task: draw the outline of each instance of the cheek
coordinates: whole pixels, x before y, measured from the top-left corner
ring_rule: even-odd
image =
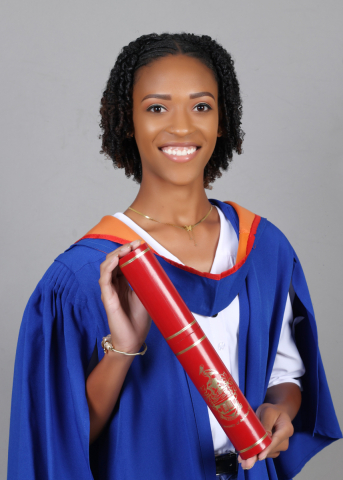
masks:
[[[216,112],[212,112],[201,118],[195,118],[193,122],[193,127],[201,133],[205,139],[209,142],[216,140],[219,124],[218,120],[218,116]]]
[[[161,123],[154,119],[149,119],[149,117],[137,115],[133,117],[136,141],[139,148],[141,147],[145,149],[148,148],[154,148],[152,143],[158,134],[161,130]]]

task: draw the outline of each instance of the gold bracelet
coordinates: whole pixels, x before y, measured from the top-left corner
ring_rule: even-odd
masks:
[[[145,347],[143,351],[142,352],[134,353],[130,353],[124,352],[114,349],[114,348],[111,342],[111,334],[110,334],[105,337],[103,337],[101,344],[102,348],[104,349],[104,353],[108,353],[109,350],[119,353],[129,356],[143,355],[145,354],[147,350],[147,346],[145,342],[144,343]]]

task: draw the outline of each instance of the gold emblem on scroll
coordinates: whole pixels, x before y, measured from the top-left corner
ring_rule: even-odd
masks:
[[[225,372],[221,374],[217,371],[213,369],[206,369],[201,364],[199,374],[208,379],[206,385],[201,388],[203,394],[213,409],[217,411],[221,418],[230,422],[236,419],[242,411],[242,404],[239,403],[237,399],[237,389],[231,380],[230,380]]]

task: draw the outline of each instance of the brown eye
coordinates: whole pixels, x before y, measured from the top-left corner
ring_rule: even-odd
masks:
[[[157,111],[154,109],[159,109],[166,108],[161,105],[154,105],[150,106],[147,110],[148,111],[152,111],[154,113],[161,113],[161,110]]]
[[[199,108],[201,109],[197,111],[199,112],[203,112],[208,111],[212,109],[209,105],[205,103],[203,103],[196,105],[195,108]]]

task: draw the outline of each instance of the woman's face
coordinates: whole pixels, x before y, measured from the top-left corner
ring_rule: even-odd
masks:
[[[218,108],[218,86],[212,71],[200,61],[194,58],[183,55],[171,55],[154,61],[150,64],[141,68],[137,73],[137,78],[133,91],[133,114],[134,134],[142,162],[143,182],[152,177],[177,185],[186,185],[197,179],[202,181],[204,169],[214,150],[218,134],[219,113]]]

